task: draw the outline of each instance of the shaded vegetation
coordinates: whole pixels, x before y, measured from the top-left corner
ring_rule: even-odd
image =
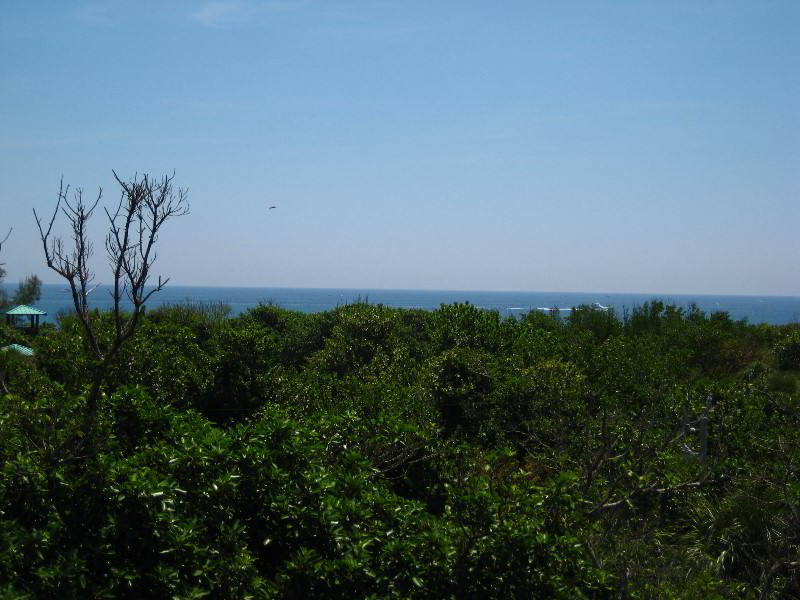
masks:
[[[265,304],[233,319],[224,305],[168,305],[142,314],[137,332],[107,367],[89,444],[84,440],[94,357],[79,320],[66,316],[34,337],[0,326],[2,343],[23,342],[36,349],[35,362],[18,357],[3,362],[8,393],[0,401],[0,598],[173,598],[800,598],[800,393],[800,328],[734,322],[724,313],[706,314],[653,301],[623,315],[581,306],[565,318],[536,312],[509,319],[464,303],[429,312],[358,303],[308,315]],[[113,315],[92,313],[93,328],[100,344],[114,339]]]

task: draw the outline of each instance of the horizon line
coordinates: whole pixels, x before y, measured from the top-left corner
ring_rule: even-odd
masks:
[[[241,289],[310,290],[336,290],[362,292],[376,291],[381,292],[435,292],[458,293],[493,293],[516,294],[580,294],[601,296],[602,295],[628,295],[651,296],[655,299],[672,296],[702,296],[719,297],[723,296],[746,297],[795,298],[800,299],[800,294],[713,293],[709,292],[685,292],[610,291],[537,290],[467,289],[431,288],[354,287],[321,287],[234,285],[180,284],[167,284],[164,289],[174,288]],[[42,282],[43,286],[67,286],[62,282]],[[2,287],[14,288],[13,284],[4,281]],[[111,284],[98,284],[100,288],[111,287]]]

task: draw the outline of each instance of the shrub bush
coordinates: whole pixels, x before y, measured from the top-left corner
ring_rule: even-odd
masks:
[[[800,329],[796,329],[790,333],[782,340],[778,343],[775,349],[775,354],[779,368],[787,370],[800,370]]]

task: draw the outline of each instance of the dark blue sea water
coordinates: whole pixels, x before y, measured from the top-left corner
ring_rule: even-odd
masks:
[[[449,291],[419,290],[270,288],[174,286],[170,285],[151,298],[148,304],[150,308],[163,304],[224,302],[230,306],[235,316],[260,303],[271,302],[287,309],[305,312],[319,312],[357,301],[406,308],[437,309],[441,304],[467,301],[476,306],[496,310],[505,316],[524,314],[532,309],[569,308],[577,305],[597,303],[614,308],[619,316],[627,309],[653,299],[658,299],[684,307],[693,302],[708,314],[718,311],[727,311],[733,320],[746,319],[751,323],[783,324],[800,321],[800,297],[683,295],[677,294],[617,294],[533,292]],[[47,284],[42,287],[42,296],[36,306],[49,313],[44,322],[52,322],[59,311],[71,310],[71,296],[64,285]],[[102,310],[112,308],[108,286],[100,286],[90,294],[91,306]],[[12,294],[12,285],[5,288]]]

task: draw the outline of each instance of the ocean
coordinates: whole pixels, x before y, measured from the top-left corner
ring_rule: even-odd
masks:
[[[223,302],[231,307],[232,315],[236,315],[260,304],[270,302],[287,309],[309,313],[329,310],[338,306],[359,301],[395,307],[433,310],[444,304],[467,301],[478,307],[496,310],[503,316],[524,314],[533,309],[561,308],[564,315],[573,306],[596,303],[614,308],[619,317],[624,311],[650,300],[656,299],[682,307],[694,303],[707,314],[724,310],[735,320],[745,319],[750,323],[786,324],[800,322],[800,297],[782,296],[764,296],[657,294],[545,292],[466,291],[362,289],[259,288],[255,287],[217,287],[168,285],[164,290],[153,295],[148,303],[151,308],[163,304]],[[60,311],[71,310],[71,296],[64,284],[44,284],[37,307],[47,312],[44,322],[53,322]],[[109,286],[100,286],[90,294],[90,306],[103,310],[112,308]],[[11,295],[15,287],[7,283],[5,287]]]

